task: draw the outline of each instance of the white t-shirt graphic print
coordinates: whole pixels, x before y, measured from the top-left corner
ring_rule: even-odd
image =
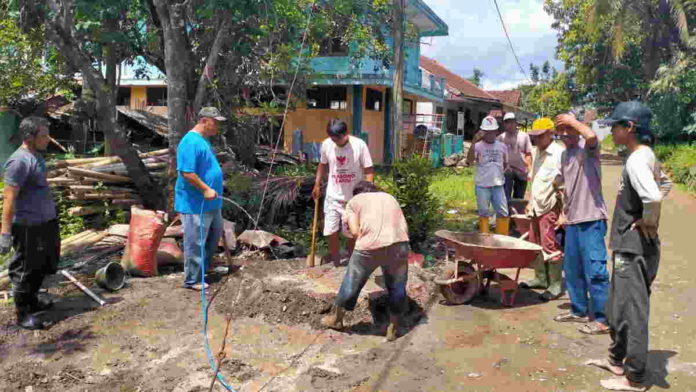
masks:
[[[333,142],[330,138],[325,140],[321,146],[321,158],[320,163],[329,165],[328,182],[326,194],[327,198],[343,202],[350,200],[353,196],[353,191],[356,184],[364,178],[363,170],[373,166],[368,147],[362,139],[353,136],[349,136],[349,141],[345,146],[340,147]]]

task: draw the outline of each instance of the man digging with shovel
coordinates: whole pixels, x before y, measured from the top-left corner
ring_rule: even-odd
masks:
[[[562,210],[562,198],[555,185],[556,177],[560,175],[561,169],[561,157],[564,150],[562,146],[554,142],[554,122],[549,118],[542,118],[535,121],[529,134],[537,147],[533,155],[531,194],[531,199],[526,212],[531,218],[529,234],[529,241],[542,245],[545,255],[558,254],[560,249],[556,234],[557,222]],[[540,297],[545,301],[557,299],[563,294],[562,281],[562,258],[560,254],[546,261],[535,263],[535,277],[531,282],[522,283],[520,287],[548,289]]]
[[[375,269],[381,267],[389,297],[389,313],[390,323],[387,330],[387,340],[392,341],[397,339],[399,322],[405,309],[408,268],[409,243],[408,230],[405,218],[398,202],[393,196],[381,191],[371,182],[361,181],[356,186],[353,192],[355,196],[347,203],[345,215],[351,233],[356,240],[356,244],[338,294],[332,314],[323,318],[321,322],[326,327],[338,330],[343,329],[343,319],[345,310],[352,311],[355,307],[360,292]]]

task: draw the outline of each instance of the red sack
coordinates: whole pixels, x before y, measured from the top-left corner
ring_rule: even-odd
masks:
[[[168,238],[163,238],[157,252],[157,262],[158,266],[175,265],[179,265],[183,266],[184,260],[184,255],[182,251],[179,247],[174,239]]]
[[[138,206],[132,206],[130,225],[124,254],[122,258],[121,263],[125,270],[134,275],[149,277],[157,275],[157,252],[165,230],[164,219],[164,212],[160,211],[145,210]]]

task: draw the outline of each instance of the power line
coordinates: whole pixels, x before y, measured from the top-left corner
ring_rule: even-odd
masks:
[[[523,75],[524,75],[527,80],[530,80],[516,53],[503,19],[501,12],[498,5],[497,0],[493,0],[504,32],[506,36],[510,48]]]

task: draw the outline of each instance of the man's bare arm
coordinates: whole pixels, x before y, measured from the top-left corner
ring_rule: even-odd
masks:
[[[375,170],[374,172],[374,167],[370,167],[368,168],[364,168],[363,172],[364,174],[365,180],[370,182],[374,182],[374,176]]]
[[[16,199],[19,192],[19,187],[9,185],[5,184],[3,195],[3,201],[2,222],[1,233],[6,234],[12,233],[11,232],[12,221],[14,216],[16,204]]]
[[[216,191],[211,188],[201,180],[199,176],[195,173],[191,172],[182,172],[182,177],[190,184],[199,190],[203,195],[205,199],[210,200],[214,199],[218,196]]]

